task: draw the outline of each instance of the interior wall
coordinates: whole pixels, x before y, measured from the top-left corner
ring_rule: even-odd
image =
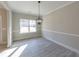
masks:
[[[42,32],[43,36],[44,38],[45,36],[45,38],[58,43],[66,47],[70,48],[70,49],[78,52],[79,50],[79,2],[74,2],[76,3],[73,3],[64,7],[57,10],[47,15],[43,18],[44,20],[43,19],[42,31],[43,33]]]
[[[14,42],[16,40],[27,39],[27,38],[40,37],[41,35],[41,25],[37,25],[37,32],[31,33],[27,33],[21,34],[20,31],[20,19],[23,19],[21,18],[25,19],[29,19],[36,20],[36,16],[28,15],[20,13],[12,12],[12,26],[13,38]]]
[[[3,40],[2,44],[6,44],[7,42],[7,11],[5,9],[1,8],[0,9],[0,15],[2,18],[2,40]]]

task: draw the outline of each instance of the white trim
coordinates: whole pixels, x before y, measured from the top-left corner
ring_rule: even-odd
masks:
[[[79,54],[79,50],[78,50],[66,45],[56,41],[52,39],[47,38],[43,36],[44,38],[53,42],[55,42],[55,43],[64,47],[71,50],[72,51],[77,52],[75,53]]]
[[[0,3],[3,7],[4,8],[9,11],[10,10],[11,10],[8,6],[6,2],[4,1],[0,1]]]
[[[79,35],[77,34],[73,34],[62,32],[55,31],[43,29],[43,31],[51,32],[61,34],[63,34],[71,36],[79,37]]]
[[[51,11],[50,11],[45,15],[43,17],[47,15],[56,11],[57,10],[69,5],[76,2],[77,1],[72,1],[70,2],[65,4]]]
[[[1,25],[0,31],[1,29],[0,36],[1,34],[0,38],[1,36],[0,41],[1,41],[0,44],[3,44],[2,33],[2,16],[0,16],[0,27]]]
[[[12,11],[7,11],[7,47],[11,47],[12,43]]]
[[[52,39],[54,38],[51,39],[47,37],[46,38],[43,34],[44,39],[45,37],[46,39],[56,43],[69,49],[79,54],[79,50],[73,48],[62,43],[58,42],[54,40]],[[43,31],[51,32],[61,34],[66,34],[67,35],[79,37],[79,35],[66,33],[62,32],[53,31],[49,30],[44,30],[43,28]],[[44,32],[43,33],[44,35]]]

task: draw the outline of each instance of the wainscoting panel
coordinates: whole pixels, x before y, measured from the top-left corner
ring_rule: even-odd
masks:
[[[48,39],[49,40],[54,41],[54,42],[67,48],[78,53],[79,53],[79,38],[77,34],[77,36],[74,34],[69,34],[65,33],[67,34],[63,33],[54,31],[56,32],[53,31],[45,30],[41,31],[44,32],[42,34],[44,38]]]

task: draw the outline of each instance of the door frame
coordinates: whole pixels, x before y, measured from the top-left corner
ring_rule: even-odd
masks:
[[[1,29],[0,36],[1,34],[0,39],[0,44],[3,44],[2,35],[2,16],[0,16],[0,31]]]
[[[10,8],[8,6],[4,1],[1,1],[0,3],[7,12],[7,47],[11,47],[12,43],[12,12]]]
[[[7,47],[11,47],[12,45],[12,13],[9,9],[9,11],[7,11]]]

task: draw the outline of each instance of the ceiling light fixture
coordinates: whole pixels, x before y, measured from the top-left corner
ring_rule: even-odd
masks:
[[[42,20],[41,16],[40,15],[40,1],[38,1],[38,11],[39,15],[38,13],[37,23],[40,24],[41,24]]]

